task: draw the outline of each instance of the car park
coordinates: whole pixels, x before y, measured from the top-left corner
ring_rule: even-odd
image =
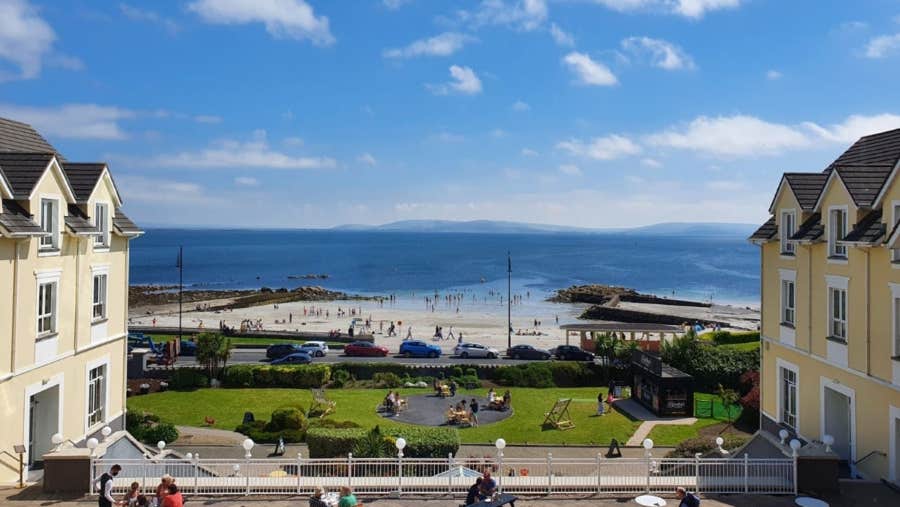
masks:
[[[474,343],[461,343],[455,347],[453,354],[461,358],[486,358],[493,359],[499,357],[500,353],[497,349]]]
[[[551,359],[551,353],[545,349],[541,349],[525,344],[520,344],[509,348],[507,351],[507,356],[512,359],[543,360]]]
[[[388,355],[389,351],[386,347],[378,346],[371,342],[362,340],[359,340],[346,345],[344,349],[344,354],[347,356],[379,356],[383,357]]]
[[[304,352],[296,352],[287,355],[278,359],[273,360],[270,364],[275,365],[298,364],[308,364],[313,360],[308,353]]]
[[[301,345],[301,349],[306,352],[313,357],[323,357],[328,354],[329,350],[327,343],[323,341],[307,341]]]
[[[593,361],[596,356],[592,353],[584,350],[579,347],[572,345],[560,345],[553,350],[554,357],[561,360],[578,361]]]
[[[402,342],[399,350],[400,356],[411,357],[424,357],[435,358],[441,356],[442,352],[440,347],[417,340],[407,340]]]

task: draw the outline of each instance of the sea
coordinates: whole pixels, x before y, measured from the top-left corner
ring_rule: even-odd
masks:
[[[178,251],[181,246],[185,289],[224,289],[293,288],[305,285],[316,285],[353,294],[393,296],[399,300],[418,304],[425,295],[459,293],[474,300],[494,298],[507,293],[507,283],[511,283],[513,293],[538,303],[558,289],[581,284],[618,285],[661,296],[754,307],[759,307],[759,251],[742,236],[686,236],[627,233],[452,233],[319,230],[256,230],[148,229],[145,235],[132,242],[130,284],[178,284]],[[306,279],[305,275],[328,275],[320,279]]]

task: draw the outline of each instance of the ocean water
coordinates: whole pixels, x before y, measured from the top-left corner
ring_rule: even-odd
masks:
[[[186,288],[228,289],[296,287],[307,284],[364,295],[395,295],[402,300],[419,301],[427,294],[461,292],[471,299],[494,298],[506,293],[508,250],[512,260],[512,292],[538,302],[557,289],[577,284],[601,283],[626,286],[657,295],[735,304],[759,306],[759,251],[742,237],[686,237],[612,233],[596,234],[481,234],[284,230],[204,230],[152,229],[132,243],[130,283],[135,284],[178,284],[177,254],[179,245],[184,247],[184,280]],[[289,279],[307,274],[328,274],[325,280]]]

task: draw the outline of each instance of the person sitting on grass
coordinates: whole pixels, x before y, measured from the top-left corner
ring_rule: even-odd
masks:
[[[465,502],[466,506],[474,504],[478,502],[481,489],[481,486],[483,481],[482,477],[478,477],[475,482],[468,490]]]
[[[699,507],[700,503],[700,499],[695,495],[686,491],[685,487],[676,487],[676,498],[680,500],[679,507]]]
[[[338,507],[354,507],[358,504],[355,496],[349,486],[340,486],[340,497]]]

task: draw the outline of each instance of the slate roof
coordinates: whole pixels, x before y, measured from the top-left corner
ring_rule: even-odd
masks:
[[[866,208],[871,207],[879,192],[893,169],[894,165],[841,165],[831,167],[837,172],[857,206]]]
[[[0,118],[0,152],[32,152],[51,153],[58,154],[57,150],[40,135],[34,128],[27,124],[20,122],[4,118]]]
[[[749,239],[751,242],[756,241],[767,241],[774,237],[777,233],[777,227],[775,217],[772,217],[762,225],[753,233]]]
[[[9,184],[16,198],[27,198],[39,180],[50,161],[55,156],[51,153],[22,153],[0,152],[0,168]]]
[[[822,173],[785,173],[784,176],[800,205],[805,210],[811,210],[814,208],[820,193],[828,178],[828,174]]]
[[[895,166],[900,160],[900,129],[895,129],[862,137],[858,140],[827,168],[824,172],[829,172],[833,167],[848,165],[886,165]]]
[[[135,224],[117,207],[113,219],[113,224],[114,228],[124,235],[142,234],[144,231]]]
[[[804,242],[813,242],[820,238],[824,232],[824,225],[820,223],[821,217],[821,213],[814,213],[801,224],[797,231],[790,239],[792,240]]]
[[[99,228],[94,225],[91,220],[82,210],[77,204],[68,204],[68,212],[65,218],[65,224],[76,234],[82,235],[85,234],[95,234],[99,233]]]
[[[854,243],[863,243],[874,244],[884,237],[886,230],[886,225],[881,221],[882,215],[882,209],[878,208],[870,212],[861,220],[856,225],[843,239],[842,241]]]
[[[78,202],[86,202],[89,198],[95,187],[106,165],[102,163],[82,163],[64,162],[62,167],[68,178],[74,194]]]
[[[6,230],[13,235],[44,235],[43,231],[39,225],[35,223],[31,215],[14,200],[7,199],[3,199],[0,205],[0,227]]]

